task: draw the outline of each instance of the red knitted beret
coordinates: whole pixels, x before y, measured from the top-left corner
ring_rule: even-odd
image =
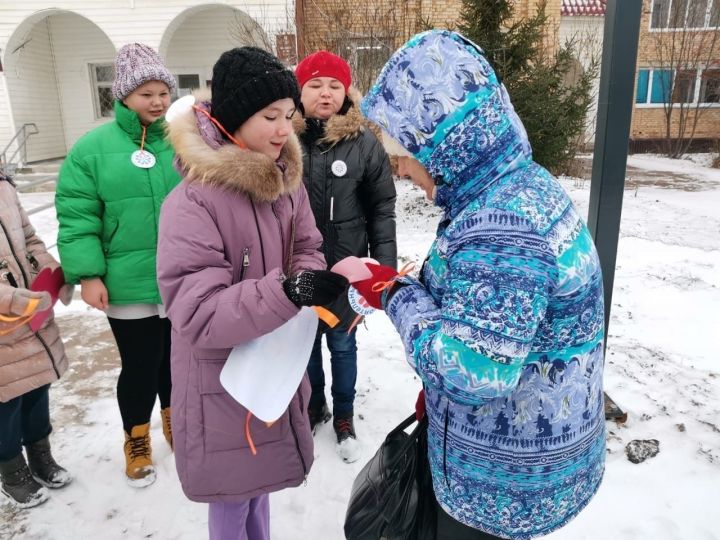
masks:
[[[344,59],[327,51],[322,50],[314,53],[308,56],[301,61],[296,68],[295,73],[301,88],[311,79],[319,77],[330,77],[336,79],[342,83],[345,89],[346,94],[351,84],[351,72],[350,67]]]

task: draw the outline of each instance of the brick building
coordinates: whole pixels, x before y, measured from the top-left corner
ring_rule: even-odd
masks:
[[[299,58],[303,57],[315,50],[324,48],[346,57],[353,67],[357,85],[364,91],[391,53],[412,35],[428,28],[457,28],[462,0],[366,0],[359,2],[352,0],[296,0],[295,7]],[[561,0],[547,0],[547,11],[553,24],[549,25],[548,35],[553,36],[560,20],[560,10]],[[539,0],[517,0],[516,15],[523,18],[536,11]]]
[[[640,32],[636,86],[636,96],[630,137],[637,148],[657,148],[657,142],[666,137],[669,108],[668,103],[672,102],[670,138],[675,138],[684,135],[680,123],[691,126],[698,114],[694,137],[699,142],[717,141],[720,137],[720,27],[720,0],[644,0]],[[688,126],[684,132],[685,139],[691,134]]]
[[[704,142],[717,141],[720,137],[720,39],[718,27],[720,16],[720,0],[644,0],[640,35],[636,100],[631,128],[631,143],[637,149],[657,149],[657,143],[666,137],[668,103],[672,97],[671,137],[678,137],[678,124],[691,125],[698,114],[694,137]],[[296,0],[296,22],[298,30],[298,54],[300,58],[319,48],[326,48],[347,57],[356,71],[357,84],[364,90],[392,51],[414,33],[433,27],[456,28],[462,0],[366,0],[360,3],[348,0]],[[578,53],[578,70],[588,65],[591,56],[601,54],[606,0],[548,0],[546,10],[551,20],[547,36],[557,44],[571,38],[585,40]],[[690,53],[671,62],[659,47],[673,40],[687,42],[691,38],[701,52],[715,51],[710,57]],[[539,0],[516,0],[515,12],[517,17],[527,17],[536,11]],[[590,146],[594,137],[595,107],[590,112],[587,142]]]

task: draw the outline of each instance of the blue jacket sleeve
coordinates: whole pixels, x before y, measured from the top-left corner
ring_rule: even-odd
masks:
[[[552,258],[534,258],[524,264],[512,246],[474,244],[466,246],[454,253],[448,263],[444,294],[438,303],[418,280],[408,280],[390,299],[385,310],[400,334],[410,363],[425,383],[439,390],[456,402],[475,405],[509,394],[516,386],[535,334],[545,314],[554,269]]]

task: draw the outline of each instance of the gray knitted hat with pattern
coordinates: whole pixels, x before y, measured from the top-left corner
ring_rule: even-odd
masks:
[[[138,87],[150,81],[158,81],[166,83],[172,93],[177,85],[174,78],[158,54],[149,46],[138,43],[131,43],[124,46],[118,51],[115,61],[115,78],[112,88],[113,94],[116,99],[122,101]]]

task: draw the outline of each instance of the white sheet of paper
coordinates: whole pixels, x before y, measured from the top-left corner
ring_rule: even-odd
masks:
[[[230,395],[262,421],[269,422],[277,420],[286,410],[304,375],[315,338],[318,324],[318,316],[312,308],[303,307],[297,315],[271,332],[233,348],[220,374],[220,383]]]

